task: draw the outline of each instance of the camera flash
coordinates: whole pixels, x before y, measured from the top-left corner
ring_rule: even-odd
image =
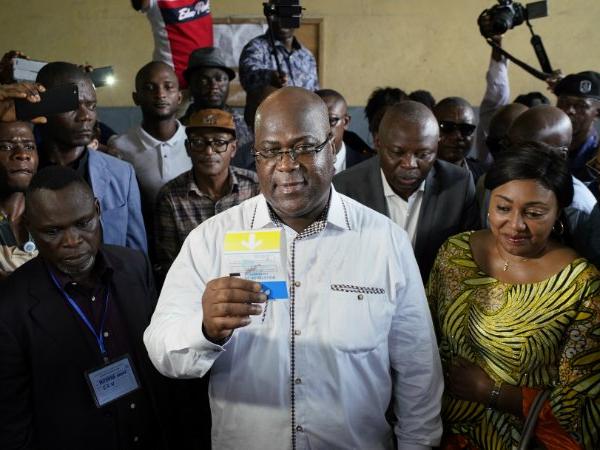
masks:
[[[106,78],[105,82],[107,83],[105,84],[110,86],[114,84],[116,80],[114,76],[112,75],[108,75]]]

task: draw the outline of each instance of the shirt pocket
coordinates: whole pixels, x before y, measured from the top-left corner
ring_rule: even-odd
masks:
[[[332,283],[330,287],[329,316],[329,340],[335,348],[341,351],[355,353],[367,352],[373,350],[387,340],[389,330],[393,313],[393,306],[390,301],[388,293],[381,287],[366,285]]]

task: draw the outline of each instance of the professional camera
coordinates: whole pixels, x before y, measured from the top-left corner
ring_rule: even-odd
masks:
[[[281,28],[300,28],[300,21],[302,13],[302,8],[300,5],[300,0],[271,0],[268,2],[263,3],[264,15],[269,19],[276,18]]]
[[[541,1],[530,3],[525,6],[512,0],[498,0],[498,4],[486,10],[481,14],[489,17],[493,34],[500,35],[528,20],[547,16],[547,1]]]
[[[522,4],[513,2],[512,0],[499,0],[499,4],[494,6],[488,10],[490,16],[492,28],[495,34],[502,34],[511,29],[523,23],[525,19],[526,10]]]

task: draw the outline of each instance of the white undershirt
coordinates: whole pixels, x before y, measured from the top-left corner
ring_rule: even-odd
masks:
[[[334,164],[335,168],[335,172],[336,174],[346,169],[346,147],[344,142],[342,142],[342,146],[338,153],[336,155],[336,159]]]
[[[381,171],[382,182],[390,219],[404,229],[407,233],[414,248],[418,220],[422,203],[425,186],[425,179],[420,185],[416,191],[409,197],[407,201],[395,193],[387,181],[383,171]]]

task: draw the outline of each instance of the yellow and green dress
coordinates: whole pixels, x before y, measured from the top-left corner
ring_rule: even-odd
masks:
[[[457,355],[479,365],[494,381],[522,387],[524,417],[528,411],[535,396],[540,390],[551,389],[551,394],[539,417],[535,437],[549,449],[572,449],[600,450],[600,275],[595,267],[584,259],[577,259],[546,280],[529,284],[508,284],[493,278],[482,272],[473,258],[470,245],[471,231],[451,237],[440,249],[429,279],[427,293],[438,338],[441,356],[444,364]],[[486,405],[456,399],[444,393],[442,412],[444,424],[443,449],[505,450],[515,448],[519,441],[523,422],[511,414],[486,409]]]

